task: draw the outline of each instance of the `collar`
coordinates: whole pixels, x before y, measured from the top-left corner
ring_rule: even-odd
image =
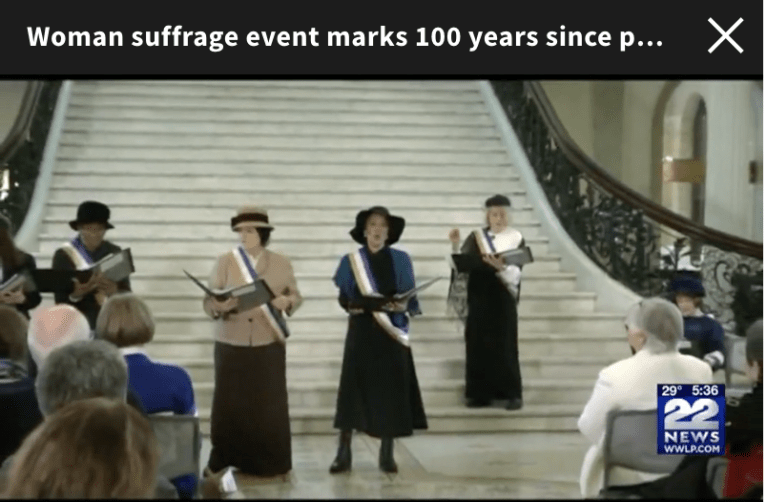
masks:
[[[493,231],[488,228],[488,234],[491,236],[507,235],[513,232],[513,229],[509,226],[507,226],[504,230],[498,233],[494,233]]]
[[[144,346],[134,346],[132,347],[127,347],[119,349],[122,355],[125,356],[139,354],[149,357]]]

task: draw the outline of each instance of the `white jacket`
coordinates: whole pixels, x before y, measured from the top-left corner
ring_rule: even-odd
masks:
[[[657,384],[698,384],[713,383],[713,376],[711,368],[707,363],[695,357],[674,352],[659,354],[653,354],[645,347],[629,358],[621,360],[601,370],[593,392],[578,421],[579,430],[589,439],[592,445],[585,456],[580,477],[581,492],[583,497],[596,497],[604,484],[603,440],[605,436],[607,414],[613,410],[645,410],[657,408]],[[660,474],[645,473],[616,467],[611,472],[611,485],[625,485],[651,481],[664,476]]]

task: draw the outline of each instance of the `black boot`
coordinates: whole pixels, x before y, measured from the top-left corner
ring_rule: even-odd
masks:
[[[330,473],[334,474],[344,472],[351,470],[352,457],[351,448],[352,431],[342,431],[340,435],[338,452],[336,457],[330,468]]]
[[[393,451],[394,447],[392,438],[381,438],[381,444],[379,460],[379,466],[382,471],[388,473],[397,473],[398,471],[397,465],[394,460]]]

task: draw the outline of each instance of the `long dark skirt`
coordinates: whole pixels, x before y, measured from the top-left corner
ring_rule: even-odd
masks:
[[[405,437],[413,434],[414,429],[427,429],[427,422],[411,350],[395,340],[383,330],[370,314],[350,316],[345,345],[334,427],[346,431],[356,430],[377,438],[388,437]]]
[[[291,437],[286,382],[286,352],[283,344],[276,342],[265,346],[245,347],[215,342],[215,385],[211,417],[211,437],[212,449],[208,466],[215,472],[231,465],[245,473],[258,476],[274,476],[287,473],[292,469]]]
[[[497,399],[522,399],[522,385],[518,349],[518,318],[516,301],[503,283],[493,273],[473,272],[469,279],[468,292],[469,311],[465,329],[466,353],[466,381],[465,398],[485,403]]]

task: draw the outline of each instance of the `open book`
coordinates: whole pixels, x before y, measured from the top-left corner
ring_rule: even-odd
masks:
[[[232,297],[239,299],[236,311],[242,312],[267,303],[274,299],[275,295],[266,282],[262,279],[258,279],[253,283],[226,289],[219,289],[211,290],[200,281],[185,270],[185,274],[199,287],[209,296],[213,297],[218,301],[225,301]]]
[[[26,270],[24,270],[14,275],[6,281],[0,284],[0,293],[11,292],[18,290],[21,290],[25,293],[34,292],[37,288],[35,282],[31,274]]]
[[[423,282],[407,292],[400,293],[390,296],[385,296],[381,294],[374,294],[350,301],[349,308],[358,309],[362,309],[370,311],[388,311],[385,307],[388,303],[408,301],[422,291],[429,287],[440,279],[440,277],[436,277]]]
[[[452,254],[451,257],[458,272],[469,272],[478,268],[487,267],[485,268],[492,269],[490,265],[484,262],[481,255],[477,254]],[[531,250],[528,246],[518,248],[493,255],[503,260],[506,265],[515,265],[521,268],[523,265],[534,262]]]
[[[131,251],[128,247],[120,252],[111,254],[105,257],[93,264],[86,270],[78,270],[75,274],[79,282],[87,282],[95,272],[101,271],[104,277],[114,282],[119,282],[130,276],[135,271]]]

